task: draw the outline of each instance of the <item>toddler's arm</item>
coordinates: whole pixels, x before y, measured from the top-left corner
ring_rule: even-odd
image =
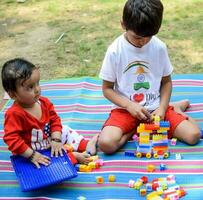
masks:
[[[61,156],[63,155],[62,148],[63,150],[63,146],[61,138],[61,132],[56,131],[52,133],[51,136],[51,156],[53,156],[55,155],[57,158],[59,154]]]
[[[133,116],[139,119],[140,120],[146,120],[150,119],[150,113],[142,106],[138,103],[132,101],[125,97],[120,95],[116,92],[114,90],[114,83],[112,82],[107,81],[103,80],[102,88],[104,96],[109,100],[120,107],[124,108],[125,109]]]

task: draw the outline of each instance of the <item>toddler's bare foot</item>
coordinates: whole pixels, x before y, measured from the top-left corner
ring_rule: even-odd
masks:
[[[182,100],[177,102],[173,102],[169,104],[173,106],[175,111],[178,113],[182,114],[183,115],[187,115],[183,112],[190,106],[190,104],[189,100],[185,99],[187,100]]]
[[[91,163],[91,159],[89,154],[85,153],[73,152],[73,154],[78,162],[78,163],[82,164],[86,164],[87,165],[90,161]]]
[[[87,144],[86,151],[87,152],[91,154],[89,155],[95,155],[97,151],[97,146],[98,136],[100,135],[95,135],[95,136],[91,138]]]

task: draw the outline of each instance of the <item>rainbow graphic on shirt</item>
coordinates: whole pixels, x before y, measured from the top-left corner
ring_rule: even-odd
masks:
[[[135,74],[141,74],[146,73],[145,68],[148,69],[150,68],[146,65],[149,65],[149,63],[144,61],[133,61],[133,62],[128,64],[128,65],[125,69],[123,73],[127,72],[127,71],[133,67],[136,67],[136,71]]]

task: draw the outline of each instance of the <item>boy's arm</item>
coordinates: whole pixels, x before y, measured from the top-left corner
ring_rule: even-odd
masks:
[[[113,103],[119,106],[120,107],[127,109],[128,105],[131,101],[125,97],[124,97],[120,95],[114,91],[114,83],[112,82],[107,81],[103,80],[102,88],[104,96]]]
[[[112,82],[107,81],[103,80],[102,88],[104,96],[113,103],[120,107],[125,109],[133,116],[139,119],[140,120],[145,120],[150,119],[150,115],[146,109],[138,103],[132,101],[125,97],[120,95],[116,92],[114,90],[114,83]]]
[[[159,115],[162,120],[164,119],[166,110],[167,110],[169,103],[171,95],[172,89],[172,84],[171,77],[170,75],[168,76],[163,77],[161,81],[160,96],[160,105],[158,109],[153,112],[153,114]]]
[[[169,103],[171,95],[172,89],[172,85],[171,76],[169,75],[170,76],[163,77],[161,82],[160,97],[160,107],[165,111],[167,110]]]

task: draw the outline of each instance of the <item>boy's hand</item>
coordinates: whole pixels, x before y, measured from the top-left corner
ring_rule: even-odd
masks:
[[[51,142],[51,157],[56,156],[54,157],[58,157],[58,155],[63,156],[63,151],[62,153],[63,145],[61,141],[57,141],[53,140]]]
[[[134,117],[135,117],[140,120],[150,120],[151,116],[149,112],[146,110],[148,109],[146,109],[138,103],[134,102],[131,101],[127,106],[127,109],[130,114]]]
[[[40,168],[40,164],[42,164],[46,166],[48,166],[50,163],[50,158],[38,152],[34,151],[30,159],[31,162],[38,168]]]
[[[151,113],[153,114],[151,115],[155,115],[160,117],[160,120],[164,120],[165,116],[165,111],[159,107]]]

